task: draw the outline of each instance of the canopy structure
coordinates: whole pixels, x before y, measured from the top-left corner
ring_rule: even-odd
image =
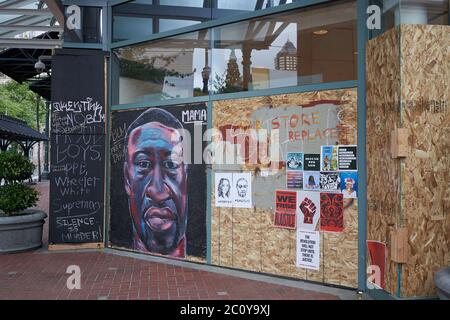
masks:
[[[0,151],[6,151],[9,145],[13,142],[17,142],[21,146],[23,150],[25,155],[28,156],[29,152],[33,145],[40,141],[45,141],[49,138],[44,134],[38,132],[28,126],[27,123],[18,119],[1,114],[0,115]]]
[[[0,0],[0,72],[20,83],[26,82],[30,82],[30,89],[47,100],[51,99],[50,89],[51,65],[51,59],[53,48],[60,48],[62,45],[63,20],[64,20],[62,4],[60,0],[13,0]],[[36,70],[35,65],[39,60],[45,65],[45,69],[41,70]]]

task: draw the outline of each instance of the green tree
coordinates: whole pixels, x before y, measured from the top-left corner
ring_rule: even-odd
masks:
[[[37,128],[37,122],[36,107],[39,102],[39,114],[40,130],[42,133],[43,124],[45,124],[45,118],[46,108],[43,98],[38,101],[36,94],[29,89],[27,84],[20,84],[13,80],[11,80],[0,86],[0,113],[26,121],[29,126],[36,130]]]

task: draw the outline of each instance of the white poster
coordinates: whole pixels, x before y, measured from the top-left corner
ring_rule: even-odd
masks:
[[[298,267],[316,270],[320,269],[320,231],[302,231],[299,229],[297,229],[297,257],[296,266]]]
[[[233,206],[237,208],[252,208],[252,190],[251,185],[252,179],[251,173],[233,173],[232,195],[233,199]]]
[[[301,230],[314,231],[316,230],[316,227],[320,217],[320,192],[299,191],[297,195],[297,228]]]
[[[233,207],[232,185],[233,181],[233,173],[215,173],[215,207]]]

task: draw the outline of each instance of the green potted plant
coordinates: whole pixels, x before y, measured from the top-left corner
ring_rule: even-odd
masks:
[[[14,152],[2,152],[0,155],[0,253],[6,253],[23,251],[33,249],[42,246],[42,231],[44,222],[47,215],[43,211],[28,208],[35,206],[38,200],[38,192],[24,183],[25,180],[30,179],[35,168],[35,166],[24,156]]]

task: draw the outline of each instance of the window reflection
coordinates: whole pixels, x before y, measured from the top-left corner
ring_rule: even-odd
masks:
[[[113,65],[114,79],[120,88],[117,102],[121,104],[157,100],[183,98],[246,91],[350,80],[355,80],[357,72],[356,63],[357,52],[356,21],[356,2],[348,0],[290,11],[280,14],[262,17],[191,33],[123,48],[115,50],[117,64]]]
[[[273,88],[356,79],[356,5],[354,1],[342,1],[338,4],[319,6],[224,26],[214,30],[214,46],[212,54],[212,60],[213,80],[212,89],[214,93],[224,93]]]
[[[217,0],[217,7],[221,9],[245,10],[253,11],[281,5],[291,3],[299,0],[249,0],[245,1],[237,0]]]
[[[116,55],[119,59],[119,104],[156,100],[194,97],[208,94],[209,63],[208,32],[205,30],[171,38],[147,43],[141,45],[123,48],[116,51]]]

